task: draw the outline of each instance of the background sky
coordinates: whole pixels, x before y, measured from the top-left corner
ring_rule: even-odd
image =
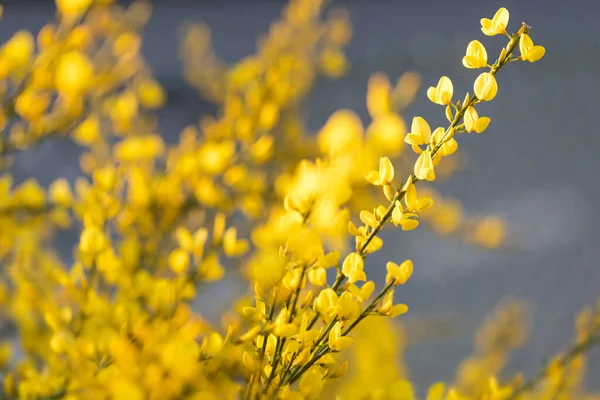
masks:
[[[489,254],[454,241],[442,240],[423,228],[405,235],[396,231],[385,234],[386,245],[381,253],[371,258],[369,265],[383,265],[385,260],[413,258],[416,270],[409,285],[404,286],[400,299],[410,305],[411,314],[449,317],[460,314],[465,321],[458,335],[448,340],[417,346],[408,353],[408,365],[416,382],[429,383],[435,379],[452,379],[455,364],[472,349],[472,331],[495,304],[508,295],[533,302],[533,340],[513,357],[509,367],[532,374],[545,358],[569,343],[575,313],[600,295],[599,242],[600,215],[596,202],[600,193],[600,170],[598,117],[600,102],[600,25],[597,21],[600,3],[594,0],[552,1],[521,0],[389,1],[360,1],[336,2],[348,6],[354,28],[354,38],[347,51],[352,66],[349,75],[337,81],[320,81],[309,102],[309,127],[316,129],[338,108],[351,108],[367,120],[365,101],[367,78],[375,71],[387,72],[393,81],[408,69],[421,73],[424,87],[435,85],[442,74],[453,79],[456,94],[470,90],[477,72],[465,69],[460,62],[469,40],[482,40],[492,58],[504,43],[503,38],[485,38],[478,27],[480,17],[491,17],[500,6],[510,9],[510,27],[514,32],[523,20],[532,26],[531,38],[546,47],[546,55],[540,63],[511,65],[499,73],[499,94],[493,102],[481,106],[481,111],[493,120],[486,133],[459,142],[470,158],[467,168],[439,187],[442,194],[459,198],[469,213],[499,213],[507,218],[511,236],[523,242],[523,251]],[[279,15],[283,1],[197,1],[158,0],[145,37],[144,52],[156,76],[168,89],[169,104],[161,114],[161,126],[165,136],[174,137],[184,125],[196,122],[201,114],[214,110],[185,85],[177,57],[177,27],[184,21],[205,21],[212,29],[214,47],[219,55],[231,63],[254,51],[256,35],[267,31],[269,23]],[[62,175],[72,179],[78,175],[76,147],[66,142],[49,142],[17,159],[14,171],[18,177],[35,175],[44,184]],[[5,15],[0,24],[0,39],[4,40],[21,27],[36,31],[53,16],[52,1],[12,1],[5,1]],[[405,118],[418,114],[433,122],[443,122],[440,108],[429,103],[422,89]],[[592,352],[590,376],[600,376],[600,352]],[[64,235],[62,248],[69,255],[73,237]],[[590,379],[590,387],[600,389],[600,379]]]

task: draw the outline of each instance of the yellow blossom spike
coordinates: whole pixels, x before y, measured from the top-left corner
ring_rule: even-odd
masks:
[[[526,33],[522,33],[520,36],[519,48],[521,53],[521,57],[522,59],[533,63],[541,59],[545,54],[545,48],[539,45],[535,45],[530,37]]]
[[[485,48],[482,43],[477,40],[473,40],[468,44],[465,57],[463,57],[462,62],[465,67],[471,69],[481,68],[486,67],[487,63],[487,52]]]
[[[495,14],[492,19],[484,18],[481,19],[481,29],[484,34],[488,36],[493,36],[506,33],[506,27],[508,23],[509,19],[509,13],[507,9],[503,7],[498,10]]]
[[[453,85],[450,79],[446,76],[442,76],[439,80],[437,86],[428,88],[427,93],[429,100],[436,104],[442,105],[446,105],[450,103],[452,98],[453,92]]]
[[[494,75],[488,72],[480,74],[474,83],[474,92],[476,97],[483,101],[488,101],[492,100],[496,96],[498,89],[498,85],[494,76]]]

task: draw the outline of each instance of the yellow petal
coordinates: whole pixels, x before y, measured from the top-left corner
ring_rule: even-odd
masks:
[[[492,24],[492,20],[491,20],[487,18],[482,18],[480,21],[482,27],[481,28],[482,32],[487,35],[490,36],[495,35],[493,34],[488,34],[488,32],[491,32]]]
[[[441,147],[439,155],[440,154],[446,156],[453,154],[457,150],[458,146],[458,142],[454,139],[445,142]]]
[[[413,230],[418,227],[419,223],[418,219],[414,218],[411,218],[407,216],[406,217],[402,219],[400,224],[402,230],[407,231]]]
[[[405,304],[399,304],[392,306],[390,310],[388,311],[387,315],[393,318],[394,317],[404,314],[409,311],[408,310],[408,306]]]
[[[531,47],[532,48],[534,45],[532,39],[527,34],[523,33],[520,37],[519,48],[521,54],[525,56]]]
[[[370,171],[365,177],[366,180],[370,183],[374,185],[378,186],[382,184],[380,179],[380,175],[378,171]]]
[[[493,23],[495,27],[503,30],[505,29],[508,23],[509,19],[509,13],[507,9],[503,7],[496,12],[496,13],[493,18]]]
[[[526,60],[533,63],[541,59],[545,54],[545,48],[542,46],[537,45],[530,49],[529,51]]]
[[[380,159],[379,170],[379,176],[381,181],[386,184],[389,184],[392,180],[394,176],[394,168],[391,162],[388,157],[383,157]]]
[[[489,117],[480,117],[482,118],[478,118],[474,127],[475,132],[479,134],[486,130],[490,122],[491,121]]]
[[[335,344],[335,350],[340,351],[348,348],[352,345],[354,341],[351,337],[343,336],[338,339]]]

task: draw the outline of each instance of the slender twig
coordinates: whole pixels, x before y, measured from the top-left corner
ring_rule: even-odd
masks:
[[[553,365],[557,365],[560,367],[564,367],[576,357],[581,354],[600,343],[600,326],[598,326],[595,331],[589,334],[585,339],[574,344],[561,356],[557,360]],[[511,395],[503,400],[515,400],[522,394],[535,388],[536,385],[546,377],[550,366],[545,366],[533,377],[514,390]]]

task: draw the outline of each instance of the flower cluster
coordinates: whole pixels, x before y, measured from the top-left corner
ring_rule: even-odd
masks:
[[[454,234],[469,242],[491,250],[504,244],[505,227],[499,216],[467,217],[458,201],[444,197],[425,183],[441,179],[459,169],[458,143],[462,133],[484,133],[492,121],[475,110],[498,95],[497,73],[510,62],[541,60],[545,49],[533,43],[525,24],[514,34],[507,33],[508,11],[501,8],[492,19],[480,20],[484,35],[507,35],[508,42],[493,63],[480,41],[469,42],[462,64],[468,69],[484,69],[462,101],[454,101],[454,84],[445,76],[426,91],[429,100],[444,107],[448,126],[432,128],[424,118],[416,116],[408,127],[402,115],[421,85],[417,74],[407,71],[393,86],[388,76],[377,72],[369,79],[366,103],[371,120],[367,127],[353,110],[336,110],[315,135],[304,126],[303,105],[319,74],[335,79],[350,68],[343,51],[352,36],[347,12],[334,8],[323,18],[324,0],[292,0],[259,44],[256,53],[231,66],[214,55],[207,26],[190,24],[184,31],[181,52],[187,82],[219,107],[217,113],[183,129],[176,144],[163,143],[154,111],[165,103],[167,96],[141,55],[141,30],[150,17],[151,7],[142,0],[123,7],[110,0],[56,0],[57,19],[40,30],[36,37],[26,31],[17,32],[0,50],[0,267],[0,319],[17,332],[0,345],[0,377],[4,397],[28,399],[289,399],[344,398],[413,399],[417,396],[398,358],[409,343],[410,326],[399,327],[390,321],[408,312],[408,306],[394,294],[410,281],[415,266],[410,259],[392,259],[383,266],[368,266],[369,256],[383,248],[381,230],[393,226],[409,232],[422,224],[441,235]],[[582,392],[583,351],[599,340],[599,317],[588,310],[578,321],[578,341],[532,381],[497,379],[509,353],[519,346],[526,335],[519,303],[507,303],[482,327],[474,353],[460,365],[454,384],[433,384],[425,398],[432,400],[577,398]],[[61,178],[44,187],[32,178],[17,183],[11,174],[11,156],[58,137],[68,137],[81,147],[80,167],[84,175],[73,182]],[[206,292],[224,278],[248,284],[231,307]],[[65,228],[78,233],[72,257],[59,256],[54,246],[54,233]],[[223,307],[220,321],[208,320],[197,309],[196,304]],[[383,283],[368,279],[372,268],[386,268]]]

